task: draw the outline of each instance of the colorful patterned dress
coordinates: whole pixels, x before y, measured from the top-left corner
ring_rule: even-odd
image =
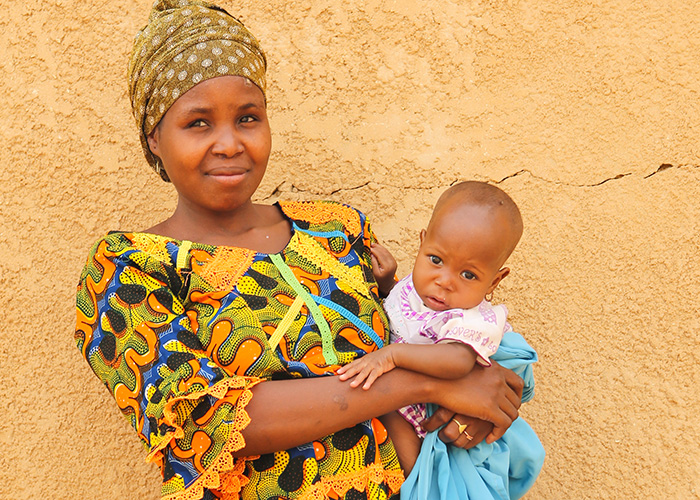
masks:
[[[385,499],[397,492],[403,479],[392,443],[379,420],[373,419],[299,447],[258,457],[234,458],[231,454],[245,446],[241,432],[250,421],[245,408],[253,395],[251,388],[262,381],[334,375],[337,368],[388,342],[387,320],[381,307],[372,273],[369,247],[373,236],[364,215],[348,206],[330,202],[291,202],[278,204],[294,229],[288,245],[279,254],[264,254],[241,248],[206,245],[143,233],[112,233],[95,243],[78,283],[76,341],[85,359],[110,392],[148,451],[148,460],[159,464],[163,475],[162,494],[163,498],[324,499]],[[275,412],[284,418],[284,408],[271,408]]]

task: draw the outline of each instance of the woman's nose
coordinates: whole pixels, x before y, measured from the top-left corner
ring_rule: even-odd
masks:
[[[239,137],[234,127],[220,127],[215,136],[215,141],[212,147],[212,153],[218,155],[229,157],[231,157],[243,151],[243,144]]]

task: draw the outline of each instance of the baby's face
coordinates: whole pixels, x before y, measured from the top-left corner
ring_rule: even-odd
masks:
[[[413,281],[415,289],[425,305],[432,310],[440,311],[457,308],[468,309],[477,306],[497,285],[510,270],[501,267],[507,256],[507,238],[502,236],[505,222],[500,217],[490,215],[485,208],[468,206],[432,221],[427,231],[421,232],[421,244],[413,271]]]

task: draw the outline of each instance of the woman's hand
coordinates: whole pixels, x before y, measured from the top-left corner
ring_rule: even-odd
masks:
[[[442,427],[438,434],[439,438],[444,442],[465,449],[469,449],[475,446],[481,442],[491,433],[494,426],[490,422],[471,417],[465,415],[457,414],[443,407],[439,407],[434,414],[421,423],[424,430],[431,432]],[[466,426],[465,431],[460,433],[458,423]]]
[[[502,436],[518,416],[518,410],[521,404],[523,385],[522,379],[510,370],[504,368],[495,362],[489,367],[475,366],[473,370],[465,377],[459,379],[440,381],[435,403],[454,413],[493,423],[493,427],[486,436],[486,443],[492,443]],[[462,438],[453,434],[458,424],[453,422],[446,427],[456,427],[445,432],[453,437]],[[456,418],[462,424],[467,423]]]

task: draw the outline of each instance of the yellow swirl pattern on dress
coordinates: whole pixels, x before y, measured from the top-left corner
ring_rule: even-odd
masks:
[[[370,293],[360,267],[350,268],[331,256],[313,237],[301,232],[297,232],[297,239],[290,243],[290,248],[307,259],[320,268],[328,272],[332,275],[350,285],[354,291],[367,298],[371,297]]]

